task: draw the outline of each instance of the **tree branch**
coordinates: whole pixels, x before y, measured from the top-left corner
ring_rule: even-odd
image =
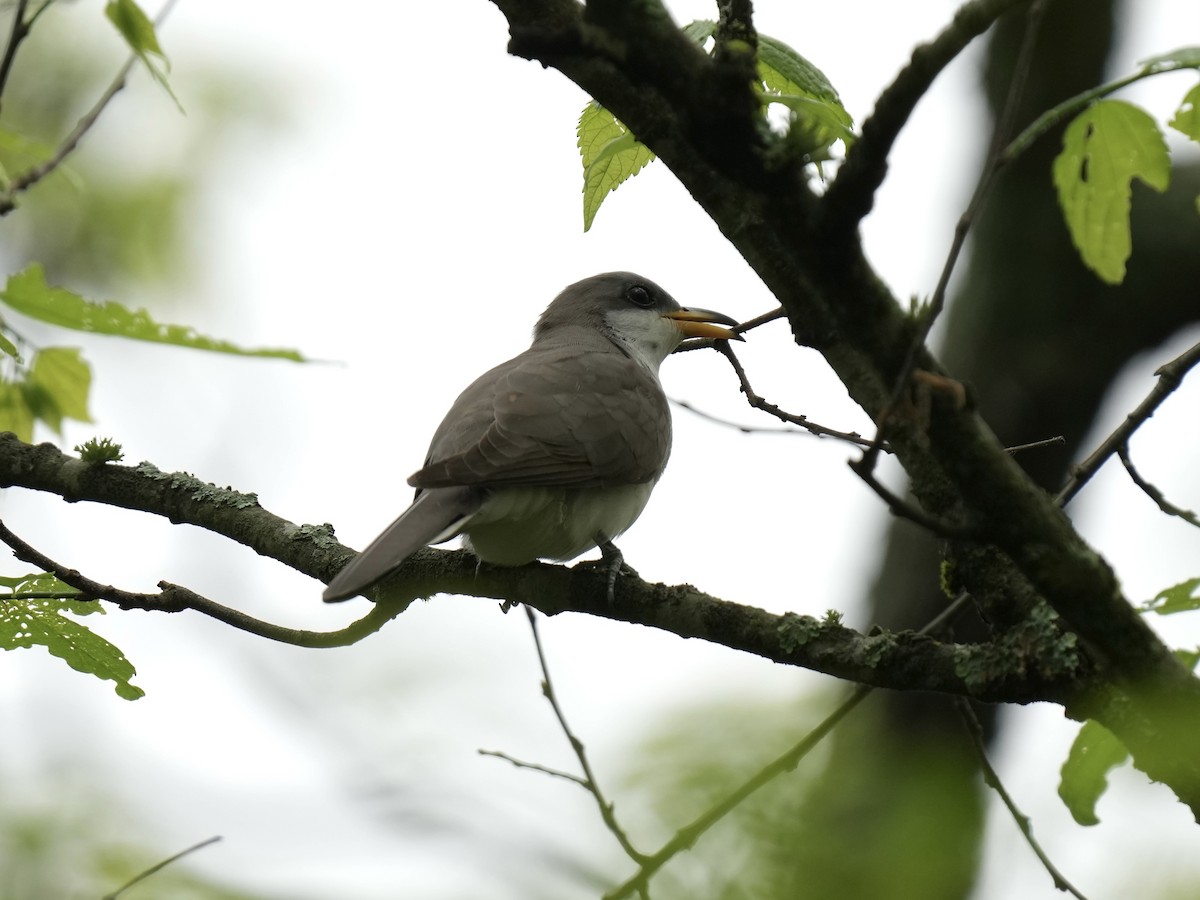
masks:
[[[426,549],[417,553],[372,592],[377,605],[360,622],[333,634],[293,631],[294,642],[313,647],[352,642],[362,630],[375,630],[415,599],[445,592],[524,603],[548,615],[576,612],[652,627],[686,638],[698,638],[780,663],[806,668],[851,681],[883,687],[963,694],[992,702],[1062,701],[1070,692],[1073,667],[1034,666],[1028,655],[1034,648],[1003,644],[954,645],[909,632],[861,634],[834,621],[793,614],[776,615],[761,609],[712,597],[688,585],[651,584],[626,575],[617,580],[614,603],[608,601],[606,574],[584,564],[573,568],[539,563],[513,568],[483,564],[468,552]],[[9,433],[0,433],[0,487],[17,486],[57,494],[70,502],[90,501],[149,513],[220,534],[303,573],[327,581],[349,560],[354,551],[337,543],[329,526],[296,525],[261,508],[254,496],[207,484],[186,473],[164,473],[146,462],[135,466],[88,463],[66,455],[52,444],[28,445]],[[163,603],[204,605],[197,594],[164,582]],[[238,613],[213,603],[203,611],[236,625]],[[150,608],[158,608],[159,598],[151,594]],[[123,598],[135,606],[138,594]]]
[[[1073,468],[1069,479],[1054,500],[1063,507],[1070,502],[1112,455],[1116,454],[1179,386],[1188,373],[1200,362],[1200,343],[1197,343],[1172,360],[1156,370],[1157,381],[1147,396],[1103,442],[1081,463]]]
[[[797,342],[821,352],[853,398],[878,423],[919,327],[868,264],[855,229],[882,177],[891,141],[937,72],[1001,13],[1028,0],[974,0],[960,10],[952,27],[922,49],[885,95],[857,147],[824,197],[814,195],[803,160],[788,157],[784,140],[759,127],[759,111],[740,117],[744,86],[721,81],[714,62],[687,41],[654,0],[632,4],[518,0],[493,0],[509,20],[512,52],[560,70],[622,120],[672,171],[782,303]],[[1200,684],[1133,609],[1107,562],[1081,539],[1059,507],[1016,464],[971,406],[934,394],[928,416],[893,423],[888,442],[911,479],[912,491],[926,512],[943,520],[975,522],[990,538],[996,560],[1010,566],[1076,633],[1095,663],[1080,691],[1099,691],[1103,699],[1068,706],[1069,713],[1098,709],[1150,777],[1166,782],[1200,815],[1200,730],[1185,725],[1200,720]],[[989,594],[986,567],[973,568],[963,588],[980,597]],[[912,365],[935,376],[951,377],[922,345]],[[1122,716],[1111,692],[1124,696],[1140,714]]]
[[[987,30],[1005,12],[1030,0],[971,0],[959,8],[950,24],[934,40],[915,48],[908,64],[878,98],[874,112],[863,123],[860,137],[848,151],[846,159],[828,190],[823,208],[823,226],[842,239],[849,237],[872,208],[875,193],[882,184],[887,171],[887,161],[896,138],[935,79],[973,40]]]

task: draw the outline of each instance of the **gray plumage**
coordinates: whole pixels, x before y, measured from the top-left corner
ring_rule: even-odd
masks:
[[[632,273],[601,274],[567,287],[539,318],[530,349],[478,377],[457,399],[433,436],[424,466],[408,479],[418,492],[413,504],[330,582],[323,599],[330,602],[353,596],[388,574],[417,549],[463,532],[467,546],[485,561],[517,566],[536,559],[569,560],[620,535],[636,520],[667,463],[671,447],[671,418],[657,374],[659,364],[688,333],[731,338],[733,334],[708,323],[734,321],[706,310],[683,310],[661,287]]]

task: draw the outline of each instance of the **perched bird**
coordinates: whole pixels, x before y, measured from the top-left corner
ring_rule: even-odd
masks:
[[[609,566],[609,597],[622,562],[612,542],[637,520],[667,463],[672,439],[670,412],[658,375],[659,364],[687,337],[741,339],[736,333],[715,323],[734,325],[736,320],[712,311],[681,307],[667,292],[649,280],[625,271],[589,277],[564,289],[539,318],[528,350],[483,374],[458,397],[434,435],[423,467],[407,480],[417,491],[413,504],[330,582],[322,597],[329,603],[355,596],[387,575],[418,549],[463,533],[466,546],[483,561],[513,566],[539,559],[566,561],[598,546]]]

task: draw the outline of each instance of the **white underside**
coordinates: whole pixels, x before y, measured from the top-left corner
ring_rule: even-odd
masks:
[[[505,565],[520,565],[536,559],[563,561],[573,559],[597,546],[597,537],[611,541],[629,528],[642,512],[654,487],[651,483],[604,488],[570,489],[535,487],[511,488],[496,491],[467,522],[463,528],[466,546],[484,561]]]

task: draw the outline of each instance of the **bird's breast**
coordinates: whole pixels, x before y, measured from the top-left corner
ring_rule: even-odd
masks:
[[[537,559],[564,561],[575,558],[597,546],[597,539],[613,540],[629,528],[642,512],[654,487],[654,482],[638,484],[578,489],[543,487],[513,487],[494,490],[463,529],[468,547],[483,560],[502,565],[521,565]]]

